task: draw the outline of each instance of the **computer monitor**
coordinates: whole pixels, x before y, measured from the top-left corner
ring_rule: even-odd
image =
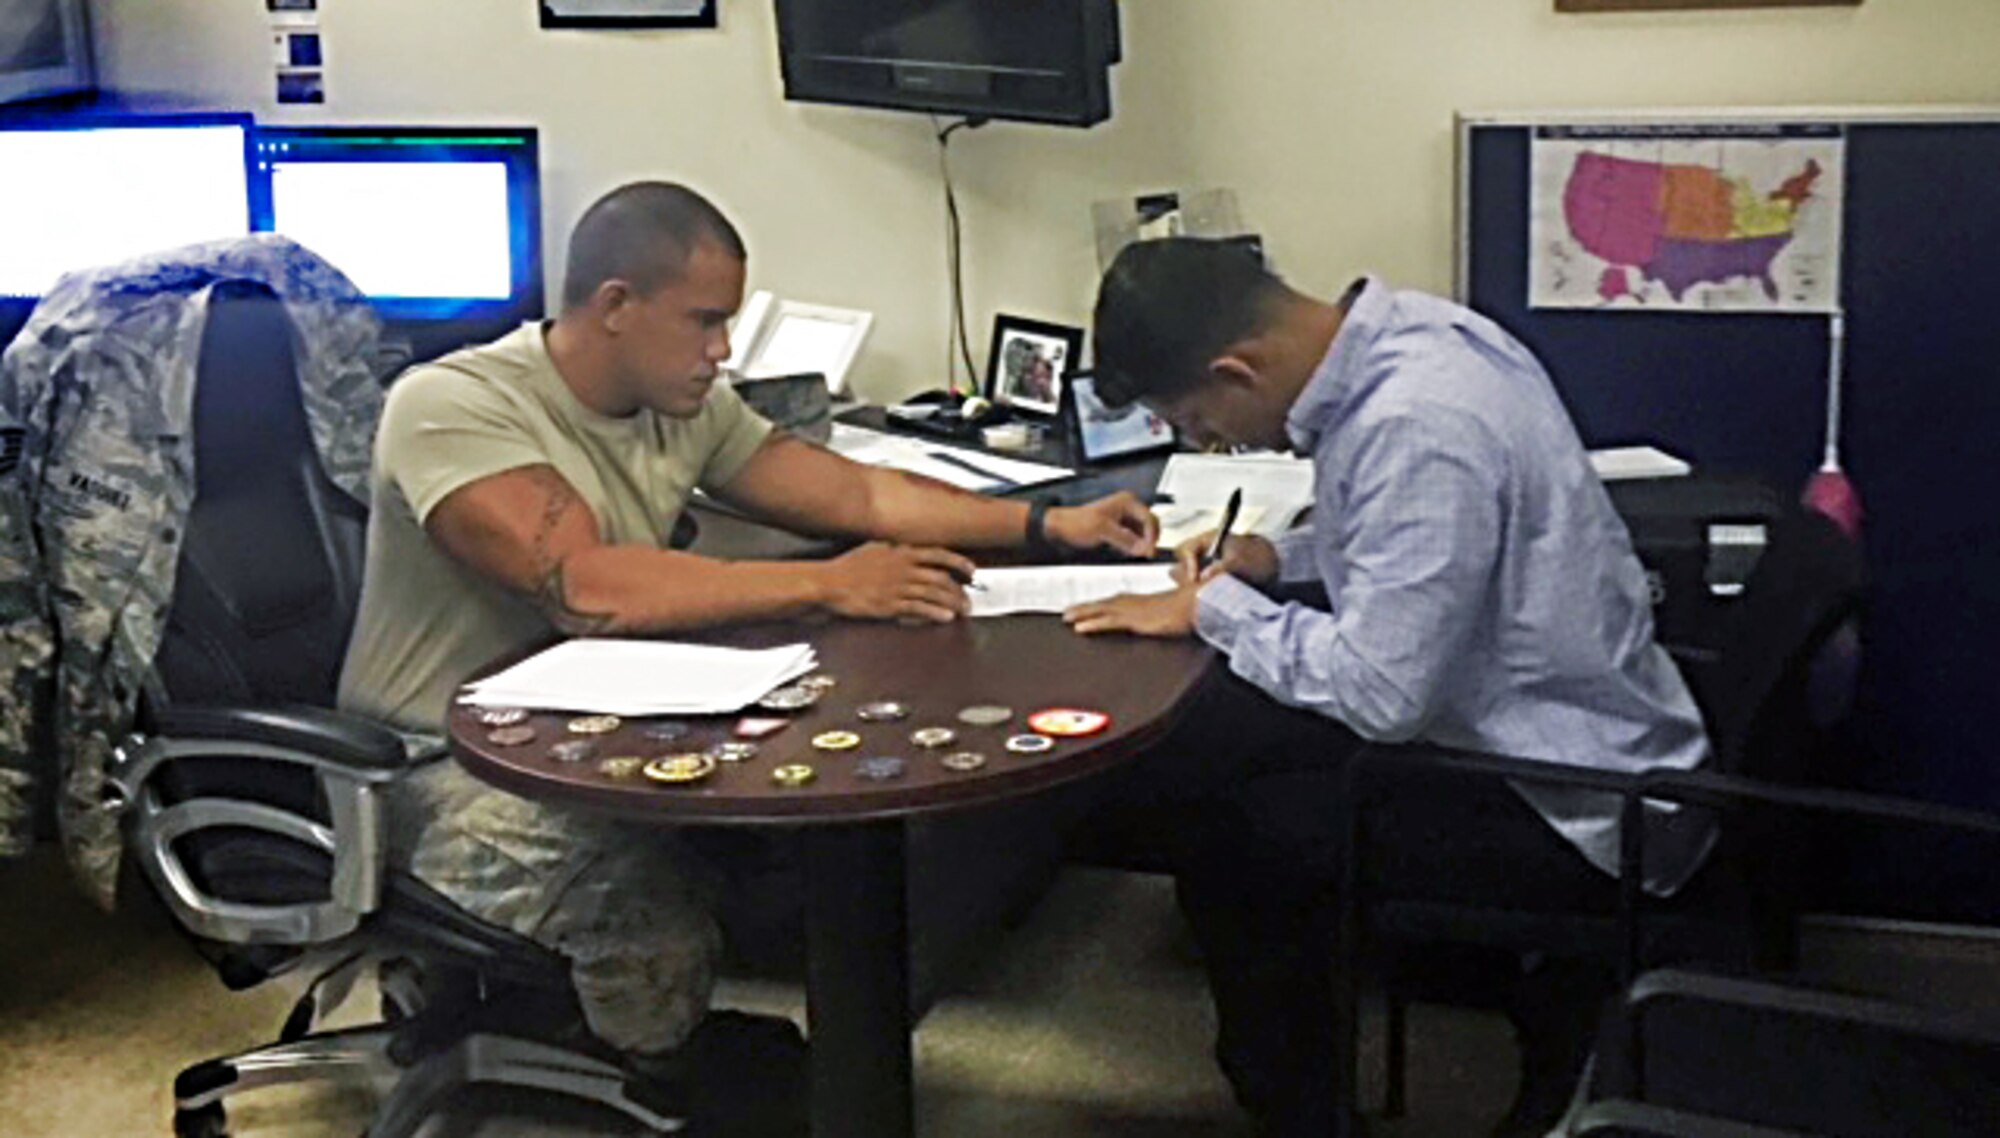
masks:
[[[66,272],[118,263],[137,256],[197,242],[243,235],[251,231],[248,158],[251,121],[248,115],[90,116],[0,121],[0,300],[21,308],[43,295]]]
[[[391,321],[514,321],[539,318],[543,310],[537,132],[533,128],[259,127],[256,138],[257,228],[290,236],[344,272]]]

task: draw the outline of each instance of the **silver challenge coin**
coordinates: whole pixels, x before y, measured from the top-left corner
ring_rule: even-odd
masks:
[[[822,695],[837,686],[838,682],[836,677],[823,673],[819,673],[804,678],[798,681],[796,686],[818,692]]]
[[[745,741],[724,741],[713,744],[704,753],[718,761],[732,763],[747,761],[757,755],[759,749],[757,744]]]
[[[904,759],[894,756],[876,756],[859,760],[855,767],[857,776],[867,781],[889,781],[903,777],[907,770],[907,764]]]
[[[484,726],[496,728],[513,726],[524,723],[529,717],[529,713],[526,709],[517,707],[480,707],[473,710],[471,714],[476,721]]]
[[[987,761],[985,756],[979,752],[961,751],[944,755],[938,761],[947,770],[957,773],[969,773],[983,768]]]
[[[1047,752],[1053,748],[1054,740],[1047,736],[1036,734],[1018,734],[1008,738],[1004,745],[1009,752],[1017,754],[1038,754]]]
[[[896,700],[884,700],[862,704],[856,711],[857,716],[864,721],[873,722],[899,721],[908,717],[910,713],[908,706]]]
[[[939,749],[950,745],[957,740],[957,733],[949,727],[935,726],[922,728],[913,732],[910,737],[911,742],[918,747],[928,749]]]
[[[644,737],[650,740],[661,742],[675,742],[687,736],[691,729],[687,723],[676,720],[666,720],[648,724],[641,730]]]
[[[568,763],[576,763],[585,761],[595,756],[598,748],[593,741],[581,739],[573,739],[556,742],[550,748],[550,756],[559,762]]]
[[[956,715],[960,722],[974,726],[995,726],[1008,722],[1013,716],[1013,709],[998,705],[973,705],[960,710]]]
[[[799,685],[776,688],[757,701],[757,706],[763,709],[773,711],[796,711],[811,707],[820,700],[822,693],[818,690]]]

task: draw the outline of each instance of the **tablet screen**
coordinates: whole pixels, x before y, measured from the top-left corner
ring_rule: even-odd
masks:
[[[1090,462],[1171,447],[1175,442],[1174,428],[1162,418],[1136,402],[1120,409],[1110,409],[1095,397],[1094,376],[1084,373],[1073,376],[1069,385],[1073,396],[1079,442],[1083,461]]]

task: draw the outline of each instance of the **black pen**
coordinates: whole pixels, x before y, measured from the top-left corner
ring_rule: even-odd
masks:
[[[1233,490],[1227,502],[1220,525],[1210,548],[1199,562],[1199,568],[1205,569],[1214,564],[1221,556],[1230,530],[1235,523],[1242,503],[1242,492],[1240,488]]]

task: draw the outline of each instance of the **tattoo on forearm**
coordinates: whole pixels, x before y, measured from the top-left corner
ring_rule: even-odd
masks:
[[[532,551],[534,579],[533,596],[543,612],[559,630],[570,635],[590,635],[608,631],[614,622],[613,614],[588,612],[574,608],[567,597],[562,559],[551,551],[550,545],[564,517],[579,499],[567,482],[553,470],[544,469],[531,472],[546,493],[545,506],[533,540]]]
[[[572,636],[596,635],[610,630],[615,622],[612,614],[586,612],[574,608],[568,600],[563,575],[563,565],[559,560],[550,566],[539,587],[536,598],[543,612],[560,631]]]

